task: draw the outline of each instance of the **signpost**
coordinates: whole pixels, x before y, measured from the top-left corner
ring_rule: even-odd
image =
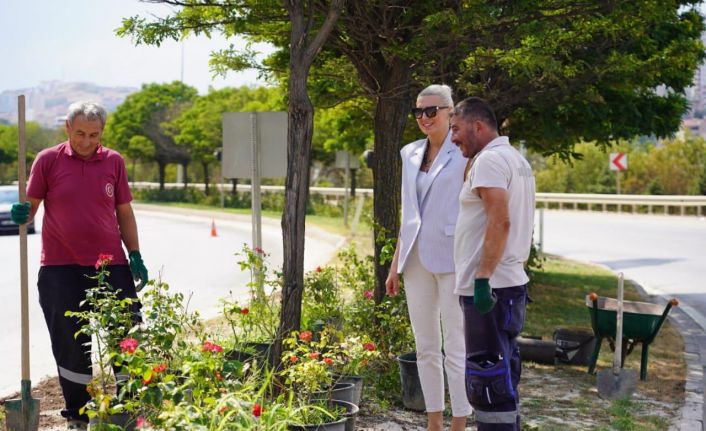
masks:
[[[348,207],[350,183],[351,174],[351,170],[355,171],[361,166],[358,158],[352,156],[350,152],[343,150],[336,152],[336,159],[335,166],[338,168],[343,168],[345,173],[344,174],[344,225],[348,227]]]
[[[260,182],[261,178],[284,178],[286,173],[287,151],[287,112],[247,112],[243,113],[223,113],[223,139],[222,166],[223,178],[251,178],[251,199],[253,232],[252,233],[252,250],[262,249],[261,220],[261,197]],[[262,164],[263,159],[267,160],[267,164]]]
[[[616,171],[616,188],[617,194],[621,194],[620,182],[621,172],[626,171],[628,166],[628,157],[626,153],[620,152],[618,153],[611,153],[609,156],[609,169],[612,171]]]

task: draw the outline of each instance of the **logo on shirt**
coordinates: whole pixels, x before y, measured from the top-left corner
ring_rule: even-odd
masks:
[[[114,188],[113,184],[109,183],[108,182],[105,186],[105,190],[106,194],[109,198],[112,198],[114,195]]]

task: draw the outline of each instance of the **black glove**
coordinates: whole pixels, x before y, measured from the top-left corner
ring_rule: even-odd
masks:
[[[134,281],[140,283],[136,287],[136,291],[139,292],[146,284],[148,280],[148,272],[144,264],[140,253],[137,249],[133,251],[129,252],[129,263],[133,278]]]
[[[497,301],[497,299],[490,286],[488,278],[482,278],[478,279],[475,279],[474,286],[474,305],[480,314],[485,314],[489,312],[494,308]]]

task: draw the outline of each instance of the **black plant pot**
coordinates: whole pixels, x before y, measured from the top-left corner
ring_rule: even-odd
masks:
[[[94,418],[90,419],[88,429],[90,431],[99,431],[107,429],[107,425],[115,425],[119,426],[126,431],[134,431],[136,428],[136,418],[132,414],[125,412],[121,413],[111,414],[107,419],[102,421],[98,418]]]
[[[418,372],[417,363],[416,352],[410,352],[396,357],[399,363],[403,405],[407,408],[416,411],[426,411],[425,403]]]
[[[333,377],[335,382],[340,383],[354,383],[352,398],[351,402],[360,407],[361,403],[363,384],[363,376],[347,375],[334,375]]]
[[[319,424],[293,425],[289,425],[288,428],[293,431],[354,431],[356,419],[359,409],[357,405],[344,401],[334,400],[329,403],[335,406],[344,407],[346,411],[340,419],[329,423]]]
[[[330,389],[313,392],[310,399],[313,401],[321,400],[338,401],[342,401],[355,404],[353,401],[355,385],[351,383],[336,382]]]

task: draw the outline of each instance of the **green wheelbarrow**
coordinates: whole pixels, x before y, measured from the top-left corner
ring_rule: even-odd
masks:
[[[640,371],[640,379],[644,381],[647,377],[647,366],[649,346],[654,340],[665,320],[671,308],[678,305],[677,299],[671,299],[664,308],[656,304],[633,301],[623,301],[624,314],[623,321],[623,332],[621,362],[621,369],[627,355],[631,353],[637,344],[642,343],[642,349]],[[596,364],[603,339],[608,340],[613,351],[615,347],[617,300],[612,298],[600,297],[594,292],[586,296],[586,304],[589,310],[593,332],[596,338],[596,343],[589,364],[588,373],[594,375]]]

